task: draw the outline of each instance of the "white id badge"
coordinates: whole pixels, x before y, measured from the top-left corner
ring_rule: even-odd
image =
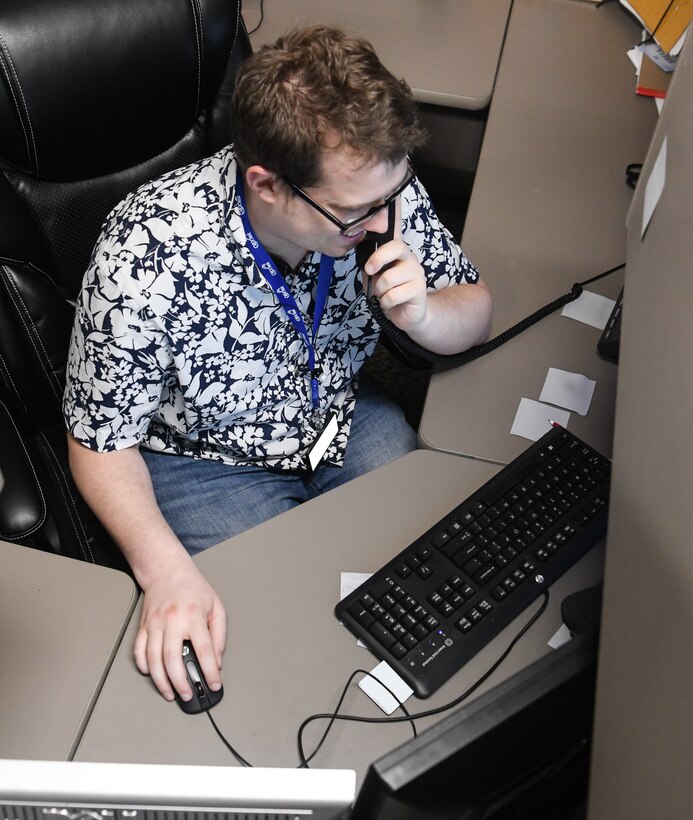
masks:
[[[327,449],[334,439],[338,431],[337,413],[331,413],[322,430],[306,455],[308,465],[311,471],[314,471],[322,459]]]

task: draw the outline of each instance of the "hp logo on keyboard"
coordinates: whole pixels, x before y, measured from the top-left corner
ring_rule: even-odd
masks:
[[[543,575],[539,574],[538,573],[535,577],[535,582],[539,584],[540,584],[544,583],[545,579]]]

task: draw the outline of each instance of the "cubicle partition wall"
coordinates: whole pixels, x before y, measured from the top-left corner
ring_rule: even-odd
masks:
[[[690,774],[693,745],[693,466],[691,423],[693,419],[693,158],[693,48],[689,35],[643,169],[628,217],[628,243],[615,427],[613,467],[593,756],[590,820],[610,820],[614,818],[688,820],[693,812],[693,781]]]

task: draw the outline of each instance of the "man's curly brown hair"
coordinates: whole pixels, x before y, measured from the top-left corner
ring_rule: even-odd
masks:
[[[368,42],[332,27],[317,25],[291,31],[249,57],[241,66],[233,96],[231,114],[236,154],[242,168],[258,164],[302,187],[312,187],[321,181],[321,159],[325,149],[347,148],[365,161],[395,164],[424,142],[424,133],[418,122],[417,109],[410,89],[404,80],[398,80],[384,67]]]

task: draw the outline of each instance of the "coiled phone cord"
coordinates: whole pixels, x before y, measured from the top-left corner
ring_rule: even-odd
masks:
[[[372,295],[368,301],[369,309],[395,350],[404,355],[411,367],[423,369],[430,363],[452,367],[457,367],[468,363],[496,349],[545,317],[578,298],[582,293],[584,287],[625,267],[625,262],[585,281],[574,283],[570,291],[541,308],[489,341],[455,354],[441,354],[430,351],[413,340],[386,317],[376,297]],[[411,361],[411,355],[420,361]]]

